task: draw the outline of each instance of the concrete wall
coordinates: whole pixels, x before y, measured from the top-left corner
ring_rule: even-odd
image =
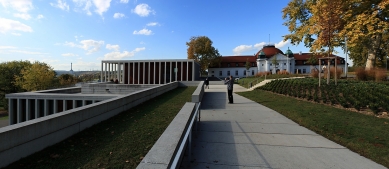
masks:
[[[67,94],[80,93],[81,91],[81,87],[70,87],[68,88],[63,88],[57,89],[45,90],[34,92],[37,93],[60,93]]]
[[[149,88],[148,90],[144,90],[106,100],[85,106],[69,110],[59,113],[28,121],[0,128],[0,168],[8,165],[20,159],[61,141],[93,125],[105,120],[148,100],[178,87],[178,82],[171,83]]]
[[[143,84],[139,85],[125,84],[111,84],[113,83],[105,84],[101,84],[98,83],[94,84],[83,84],[81,91],[82,94],[127,94],[138,91],[157,86],[159,86],[159,84]]]
[[[191,118],[194,114],[196,109],[195,108],[196,103],[191,103],[187,102],[184,106],[169,125],[161,136],[142,160],[140,164],[137,167],[137,169],[147,169],[166,168],[170,168],[175,157],[181,144],[186,144],[182,143],[186,130],[188,130],[189,123]]]

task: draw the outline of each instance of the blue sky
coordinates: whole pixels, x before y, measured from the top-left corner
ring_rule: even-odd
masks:
[[[70,70],[70,64],[73,63],[73,70],[101,70],[101,60],[137,60],[160,59],[187,59],[187,48],[186,44],[192,36],[208,36],[213,42],[213,46],[218,49],[220,54],[224,56],[239,55],[252,55],[261,49],[264,44],[269,42],[274,44],[284,52],[289,48],[295,53],[310,51],[301,44],[297,47],[283,41],[283,36],[289,33],[287,27],[283,26],[282,11],[289,1],[285,0],[222,0],[88,0],[0,0],[0,62],[16,60],[25,60],[46,62],[56,70]],[[338,55],[344,57],[343,51],[339,51]]]

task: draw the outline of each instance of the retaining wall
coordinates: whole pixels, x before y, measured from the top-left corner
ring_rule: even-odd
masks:
[[[148,100],[178,87],[180,82],[173,82],[171,83],[162,85],[139,91],[99,102],[85,106],[58,113],[40,118],[0,128],[0,168],[8,165],[20,159],[61,141],[93,125],[105,120]]]

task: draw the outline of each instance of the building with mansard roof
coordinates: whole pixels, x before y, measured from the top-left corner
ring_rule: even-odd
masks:
[[[212,77],[216,77],[223,78],[231,75],[235,77],[240,77],[253,76],[260,72],[271,72],[273,75],[280,71],[286,71],[292,74],[310,74],[313,67],[321,70],[318,65],[320,60],[322,66],[327,65],[328,61],[325,56],[321,56],[317,55],[317,63],[313,65],[309,64],[308,61],[309,58],[315,54],[311,53],[293,53],[289,48],[285,53],[271,44],[270,45],[266,45],[259,51],[255,55],[232,56],[223,56],[222,60],[220,65],[216,66],[209,67],[208,71],[208,75]],[[330,56],[336,58],[338,68],[345,72],[345,62],[344,58],[337,56],[334,55]],[[249,70],[246,70],[246,64],[247,60],[250,64]],[[330,59],[330,64],[334,66],[335,59]],[[274,60],[276,60],[277,64],[274,64]]]

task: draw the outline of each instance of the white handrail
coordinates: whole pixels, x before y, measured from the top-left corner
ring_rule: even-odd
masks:
[[[201,102],[197,102],[199,103],[196,103],[196,109],[194,114],[190,121],[190,123],[186,131],[185,130],[185,135],[175,156],[171,166],[170,169],[175,169],[181,166],[177,166],[183,152],[184,152],[184,148],[187,141],[189,141],[188,147],[189,147],[189,160],[190,162],[191,154],[191,133],[193,125],[196,119],[199,119],[200,117],[200,108]],[[196,124],[196,128],[197,130],[197,126]],[[198,118],[197,117],[198,115]],[[189,137],[189,140],[188,139]]]

